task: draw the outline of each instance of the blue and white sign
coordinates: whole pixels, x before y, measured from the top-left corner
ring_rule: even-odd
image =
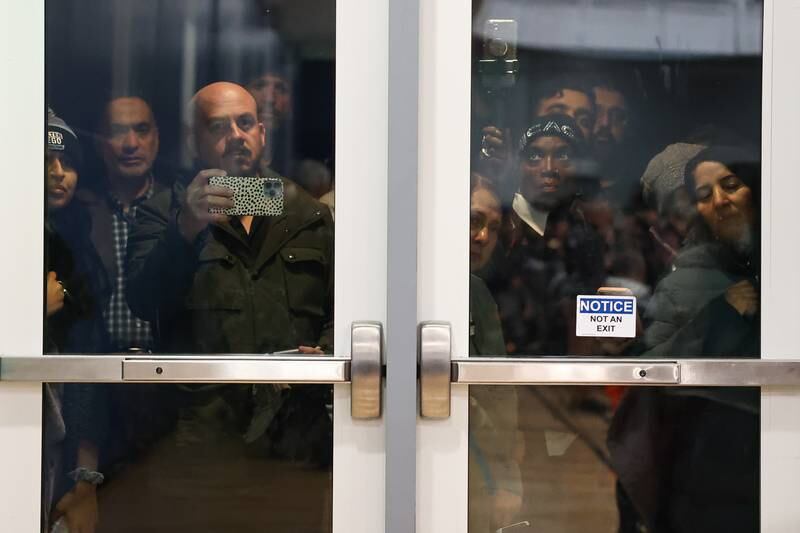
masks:
[[[580,295],[577,298],[576,336],[587,337],[615,337],[632,338],[636,336],[636,298],[632,296]]]

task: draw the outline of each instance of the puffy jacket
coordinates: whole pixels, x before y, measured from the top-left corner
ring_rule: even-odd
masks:
[[[755,279],[751,272],[750,265],[738,261],[727,248],[717,243],[702,243],[683,249],[676,259],[673,271],[658,284],[645,312],[645,321],[648,325],[644,335],[645,357],[677,357],[712,356],[751,357],[757,355],[757,347],[745,339],[758,340],[757,320],[743,318],[724,299],[725,292],[732,285],[744,279]],[[714,337],[709,336],[709,331],[724,328],[727,335]],[[714,341],[714,346],[709,346],[709,341]]]
[[[612,463],[621,485],[649,531],[656,533],[711,532],[749,532],[758,530],[760,393],[757,388],[731,387],[634,387],[625,394],[609,429],[608,444]],[[759,352],[759,317],[742,317],[725,299],[726,289],[740,280],[748,279],[757,284],[751,268],[757,261],[744,261],[718,242],[695,244],[681,251],[675,262],[675,269],[659,283],[645,315],[650,324],[645,333],[646,357],[757,357]]]

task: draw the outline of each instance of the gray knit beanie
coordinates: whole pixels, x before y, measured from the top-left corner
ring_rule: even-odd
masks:
[[[697,144],[677,143],[668,146],[661,152],[651,159],[641,178],[643,196],[648,205],[657,209],[659,214],[664,215],[668,207],[667,202],[674,192],[684,186],[684,174],[687,163],[699,153],[705,147]]]

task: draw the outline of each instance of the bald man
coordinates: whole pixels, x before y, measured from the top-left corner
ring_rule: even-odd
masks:
[[[159,353],[266,353],[298,349],[304,353],[322,353],[331,347],[332,336],[333,224],[328,209],[284,177],[284,213],[273,217],[232,217],[211,213],[209,209],[233,207],[231,190],[209,184],[209,177],[218,175],[265,177],[258,167],[265,141],[265,128],[258,118],[256,102],[247,90],[236,84],[221,82],[205,86],[193,96],[188,109],[187,140],[199,170],[189,183],[179,182],[170,190],[155,196],[140,208],[129,240],[128,257],[129,284],[128,300],[132,310],[142,318],[157,323]]]

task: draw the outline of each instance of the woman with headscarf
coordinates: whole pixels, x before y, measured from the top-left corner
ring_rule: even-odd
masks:
[[[616,414],[609,433],[609,447],[620,482],[650,532],[753,532],[759,530],[759,390],[751,388],[637,388],[630,390]],[[760,169],[758,157],[745,148],[711,147],[702,150],[685,165],[685,188],[697,212],[687,243],[675,259],[672,272],[659,283],[646,312],[645,350],[641,357],[724,357],[728,358],[759,357],[759,215]]]
[[[760,246],[758,218],[760,179],[757,158],[742,149],[727,147],[706,148],[688,162],[685,173],[686,190],[696,209],[696,217],[687,244],[676,257],[672,272],[659,283],[645,316],[649,326],[645,334],[645,356],[710,356],[757,357],[758,341],[758,308],[759,250]]]

